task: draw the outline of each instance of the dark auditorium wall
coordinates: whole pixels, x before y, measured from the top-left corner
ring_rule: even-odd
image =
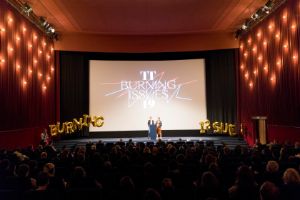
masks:
[[[112,52],[110,53],[119,52],[127,53],[152,52],[175,52],[198,51],[229,49],[238,48],[238,41],[234,37],[234,33],[226,32],[220,32],[198,33],[189,34],[185,33],[179,34],[134,35],[123,35],[121,34],[113,35],[86,33],[75,33],[63,32],[59,40],[55,42],[55,50],[62,51],[98,52]]]
[[[208,119],[215,121],[219,121],[235,123],[236,119],[236,83],[236,63],[238,53],[236,49],[229,49],[225,50],[220,50],[196,52],[168,53],[99,53],[61,51],[56,53],[60,61],[60,118],[61,122],[71,120],[80,117],[85,113],[89,113],[89,76],[89,60],[161,60],[205,58],[206,66],[206,85],[207,107]]]
[[[39,143],[41,130],[55,121],[56,112],[55,105],[55,74],[56,72],[54,64],[54,46],[53,41],[49,40],[39,29],[13,8],[5,1],[0,1],[0,71],[0,148],[8,147],[9,148],[22,147]]]
[[[299,64],[300,32],[300,4],[298,0],[288,0],[285,4],[265,19],[253,29],[241,37],[239,54],[240,60],[238,86],[239,84],[238,97],[238,121],[246,125],[248,130],[247,138],[250,143],[254,144],[253,130],[251,116],[268,116],[267,134],[269,141],[276,139],[282,142],[289,140],[293,142],[300,139],[300,68]]]

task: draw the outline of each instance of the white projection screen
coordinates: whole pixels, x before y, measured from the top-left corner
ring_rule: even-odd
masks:
[[[104,127],[90,127],[90,132],[131,131],[141,131],[148,130],[147,122],[150,116],[155,120],[160,117],[162,124],[162,130],[192,130],[199,129],[199,122],[207,119],[205,80],[205,59],[186,59],[187,60],[139,61],[126,61],[90,60],[89,79],[89,114],[92,116],[96,115],[104,117]]]

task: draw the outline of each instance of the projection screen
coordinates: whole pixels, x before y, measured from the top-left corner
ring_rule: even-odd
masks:
[[[148,129],[147,122],[150,116],[155,120],[160,116],[163,130],[192,130],[199,129],[199,122],[207,118],[205,82],[205,59],[189,59],[185,60],[149,61],[124,61],[90,60],[89,67],[89,115],[104,116],[104,127],[90,127],[90,132],[100,131],[142,131]]]

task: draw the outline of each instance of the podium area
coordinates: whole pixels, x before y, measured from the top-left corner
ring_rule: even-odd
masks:
[[[253,140],[262,144],[266,144],[268,143],[267,132],[267,117],[265,116],[254,116],[253,118],[252,116],[253,126],[253,138],[256,140]]]

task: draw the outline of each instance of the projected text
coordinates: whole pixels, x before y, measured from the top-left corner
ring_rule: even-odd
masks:
[[[181,82],[181,83],[176,80],[179,78],[166,79],[164,78],[165,72],[156,73],[158,71],[139,71],[138,77],[139,75],[140,79],[138,80],[122,80],[116,83],[103,83],[106,84],[118,84],[120,89],[105,94],[105,96],[117,95],[117,97],[121,97],[126,96],[128,100],[128,108],[140,102],[144,108],[151,108],[155,106],[157,100],[162,100],[167,103],[174,99],[190,101],[193,99],[191,97],[181,96],[181,92],[187,85],[197,81],[198,80],[193,80],[186,82]]]

